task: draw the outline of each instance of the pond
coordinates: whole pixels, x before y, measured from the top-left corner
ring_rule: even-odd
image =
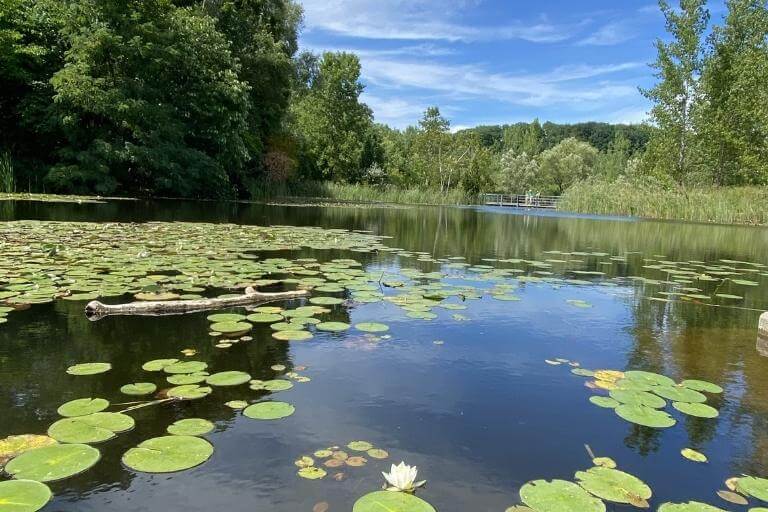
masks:
[[[697,501],[735,512],[768,505],[765,482],[743,476],[768,477],[768,349],[757,342],[758,316],[768,308],[768,229],[607,219],[482,208],[304,206],[166,201],[110,201],[86,204],[0,201],[0,302],[0,368],[0,435],[43,434],[66,413],[76,419],[50,431],[64,441],[81,436],[98,452],[98,462],[83,461],[84,471],[46,483],[54,495],[45,511],[350,511],[361,496],[381,489],[392,463],[418,466],[418,480],[428,480],[415,494],[439,511],[500,512],[522,503],[545,512],[549,497],[572,493],[561,510],[621,510],[640,506]],[[242,292],[244,284],[259,284],[269,291],[311,289],[308,299],[171,316],[108,316],[97,321],[86,319],[83,306],[93,298],[115,305],[140,298],[211,297]],[[593,457],[612,459],[620,470],[645,482],[653,495],[629,485],[576,475],[593,467]],[[106,431],[105,440],[93,441],[104,428],[83,427],[79,410],[125,412],[136,424]],[[167,435],[170,424],[193,417],[209,421],[178,424],[176,433],[198,434],[204,443],[183,436],[175,457],[142,442]],[[170,389],[188,383],[200,394],[175,400]],[[33,476],[37,467],[25,468],[20,454],[5,470]],[[680,455],[686,447],[707,456],[708,462],[695,462]],[[60,405],[83,397],[108,400],[108,409],[95,402]],[[188,461],[193,468],[176,472],[152,472]],[[563,486],[577,481],[602,499]],[[83,363],[108,363],[109,367],[72,367]],[[710,509],[666,507],[672,512]],[[207,319],[222,312],[241,316]]]

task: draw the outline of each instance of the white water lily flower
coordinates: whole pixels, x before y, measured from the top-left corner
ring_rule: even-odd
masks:
[[[403,461],[398,465],[392,465],[390,473],[381,473],[390,485],[387,490],[391,491],[408,492],[412,492],[417,488],[423,486],[427,481],[415,482],[418,470],[416,466],[407,466]]]

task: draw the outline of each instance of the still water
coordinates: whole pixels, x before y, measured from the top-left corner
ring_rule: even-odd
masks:
[[[445,261],[421,261],[412,253],[423,252],[436,259],[463,257],[468,265],[499,266],[498,259],[552,262],[536,267],[521,266],[522,274],[546,279],[519,282],[514,293],[521,301],[498,301],[486,296],[472,302],[458,320],[444,310],[432,321],[411,319],[389,302],[353,303],[334,313],[334,321],[387,323],[392,338],[374,342],[353,330],[338,334],[318,333],[307,343],[273,340],[269,326],[256,326],[252,341],[221,350],[208,335],[207,313],[168,317],[111,317],[92,323],[83,314],[84,302],[58,301],[12,313],[0,328],[0,435],[46,432],[62,402],[88,396],[128,402],[117,390],[126,383],[148,380],[139,367],[151,359],[174,357],[188,347],[214,368],[247,371],[254,379],[274,379],[273,365],[302,366],[310,380],[278,395],[296,406],[296,414],[278,422],[254,421],[223,405],[226,401],[254,399],[247,386],[218,389],[204,400],[140,409],[132,413],[137,428],[99,446],[103,459],[86,473],[49,485],[56,496],[45,511],[231,511],[310,512],[318,502],[328,502],[330,512],[350,511],[356,499],[383,486],[381,471],[400,461],[416,466],[428,485],[417,493],[440,511],[500,512],[519,502],[518,489],[529,480],[572,479],[575,472],[592,467],[585,445],[598,455],[608,457],[652,487],[651,510],[666,502],[702,501],[734,512],[749,509],[722,501],[716,494],[726,479],[740,474],[768,477],[768,351],[762,356],[756,343],[758,315],[768,308],[768,271],[757,265],[749,275],[759,286],[720,285],[718,291],[697,283],[704,294],[721,293],[742,296],[741,300],[648,300],[667,289],[632,277],[666,278],[648,267],[660,261],[713,263],[723,260],[768,264],[768,229],[515,213],[495,208],[411,208],[297,207],[164,201],[118,202],[99,204],[0,202],[0,221],[35,220],[93,222],[199,222],[309,226],[367,231],[388,237],[384,243],[412,254],[352,254],[334,251],[327,258],[355,258],[371,269],[395,273],[403,268],[446,272]],[[565,365],[546,364],[560,357],[590,369],[649,370],[680,380],[702,378],[725,389],[707,402],[721,412],[715,420],[689,417],[670,409],[678,424],[663,430],[634,425],[587,401],[595,393]],[[120,464],[122,453],[146,439],[162,435],[174,420],[194,417],[209,419],[217,426],[206,438],[216,447],[212,458],[196,469],[168,475],[137,474]],[[344,480],[297,478],[294,461],[321,448],[344,444],[362,439],[388,451],[391,457],[344,470]],[[92,377],[72,377],[64,372],[68,365],[92,361],[112,362],[112,372]],[[681,457],[680,450],[689,447],[707,454],[708,464],[696,464]],[[571,259],[591,276],[573,276]],[[575,307],[568,300],[584,301],[592,307]],[[608,510],[632,508],[608,504]]]

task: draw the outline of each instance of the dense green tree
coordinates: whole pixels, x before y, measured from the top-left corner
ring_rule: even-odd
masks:
[[[712,50],[704,68],[702,87],[705,100],[698,125],[700,137],[700,148],[704,162],[714,184],[718,185],[759,184],[768,182],[768,10],[765,0],[728,0],[727,5],[728,10],[723,27],[714,27],[711,39]]]
[[[556,146],[541,153],[538,158],[540,169],[540,177],[539,186],[543,187],[546,193],[552,193],[561,194],[576,181],[587,178],[593,171],[598,154],[597,150],[589,144],[574,138],[569,138],[562,141]]]
[[[545,136],[545,132],[537,118],[531,123],[518,123],[504,128],[504,149],[513,151],[517,154],[525,153],[532,156],[538,155],[543,148]]]
[[[365,158],[373,152],[369,146],[373,129],[372,111],[359,99],[364,87],[360,81],[360,63],[358,57],[349,53],[328,53],[323,55],[319,63],[317,75],[304,95],[298,97],[292,108],[297,137],[303,141],[309,165],[327,179],[354,182],[360,179],[364,170],[372,163]]]
[[[525,152],[518,154],[511,148],[502,155],[500,163],[500,170],[497,188],[505,193],[512,194],[521,194],[527,192],[535,186],[539,177],[539,166],[537,160],[531,157]]]
[[[700,79],[704,63],[704,44],[703,35],[708,26],[709,13],[706,7],[706,0],[680,0],[679,9],[675,9],[665,0],[659,0],[659,4],[666,21],[666,28],[672,38],[669,42],[660,39],[656,40],[657,59],[653,65],[659,83],[642,93],[653,102],[651,117],[658,128],[651,140],[646,160],[649,170],[654,173],[671,175],[679,184],[691,178],[695,161],[695,122],[697,111],[702,102]]]
[[[609,145],[606,151],[599,153],[595,162],[594,171],[595,175],[609,181],[615,180],[626,171],[626,167],[631,155],[629,139],[621,132],[617,132],[613,140]]]
[[[227,172],[238,173],[250,156],[246,142],[249,85],[238,79],[239,66],[229,50],[229,42],[217,31],[212,18],[193,8],[179,8],[165,0],[114,2],[106,0],[80,0],[70,5],[62,32],[68,37],[66,64],[52,79],[57,110],[69,144],[60,152],[61,162],[49,172],[48,181],[55,190],[109,193],[118,190],[123,193],[177,195],[198,197],[231,193]]]

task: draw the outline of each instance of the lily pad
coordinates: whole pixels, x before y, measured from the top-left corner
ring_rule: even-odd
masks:
[[[638,391],[631,391],[616,389],[609,392],[610,397],[624,404],[635,404],[642,405],[656,409],[664,408],[667,405],[665,400],[658,396],[648,392]]]
[[[638,404],[623,404],[615,408],[616,414],[623,419],[632,423],[653,428],[667,428],[676,424],[676,420],[669,415],[668,413]]]
[[[673,407],[679,411],[687,415],[702,418],[706,418],[711,419],[719,416],[718,410],[708,405],[700,403],[673,402]]]
[[[352,512],[436,512],[434,508],[427,502],[411,494],[398,492],[382,491],[377,491],[368,494],[357,500],[353,506]]]
[[[275,420],[285,418],[292,415],[295,411],[295,407],[289,403],[281,402],[260,402],[247,407],[243,412],[244,415],[250,418],[258,420]]]
[[[309,300],[310,303],[317,305],[336,305],[341,304],[345,301],[343,299],[334,297],[314,297]]]
[[[361,331],[365,332],[376,333],[386,332],[390,329],[386,324],[371,322],[366,322],[362,323],[355,324],[355,328]]]
[[[364,441],[353,441],[346,446],[353,451],[367,451],[373,448],[373,446],[371,443]]]
[[[709,459],[702,453],[697,451],[690,448],[685,448],[681,450],[681,455],[685,458],[692,461],[702,463],[706,463]]]
[[[519,491],[522,502],[537,512],[606,512],[605,504],[599,499],[591,495],[577,484],[562,480],[554,480],[550,482],[543,480],[536,480],[525,484]]]
[[[84,376],[100,374],[104,373],[112,369],[112,365],[108,363],[82,363],[80,364],[74,365],[67,368],[66,373],[77,376]]]
[[[105,409],[110,405],[107,400],[100,398],[83,398],[81,399],[76,399],[61,405],[57,410],[59,415],[65,417],[73,417],[84,416],[103,411]]]
[[[651,497],[652,493],[650,487],[635,476],[618,470],[604,467],[594,467],[586,471],[577,472],[575,476],[578,484],[590,493],[604,500],[619,503],[634,504],[643,503]]]
[[[658,512],[728,512],[724,510],[701,502],[690,501],[690,502],[682,504],[666,503],[662,504],[658,509]]]
[[[220,333],[227,335],[237,335],[248,332],[253,328],[252,324],[245,322],[223,322],[219,323],[211,324],[210,328],[212,331]]]
[[[35,512],[43,508],[52,499],[52,493],[46,484],[31,480],[12,480],[0,482],[0,509],[6,512]]]
[[[305,341],[313,338],[313,336],[310,332],[303,330],[282,330],[273,333],[272,336],[274,338],[283,341]]]
[[[157,390],[157,386],[152,383],[138,383],[128,384],[121,387],[120,390],[121,393],[132,396],[139,396],[148,395],[153,393]]]
[[[171,435],[150,439],[127,451],[122,458],[123,464],[136,471],[151,473],[170,473],[189,469],[197,466],[208,460],[213,453],[214,449],[210,443],[198,437],[179,435]]]
[[[249,404],[249,402],[242,400],[235,400],[224,403],[226,406],[234,410],[241,410],[246,408]]]
[[[624,377],[629,380],[643,382],[656,386],[674,386],[675,384],[674,380],[666,376],[656,373],[651,372],[634,370],[625,372]]]
[[[176,398],[186,400],[202,399],[212,393],[212,387],[204,387],[192,384],[193,385],[182,385],[169,389],[165,394],[170,398]]]
[[[197,373],[185,374],[173,374],[166,378],[167,382],[176,386],[186,385],[193,384],[199,384],[205,381],[208,377],[210,373],[204,372],[195,372]]]
[[[207,420],[199,418],[189,418],[176,421],[172,425],[168,426],[167,431],[170,434],[180,436],[202,436],[211,432],[214,428],[214,424]]]
[[[320,331],[333,332],[340,332],[348,330],[351,326],[349,324],[342,322],[323,322],[316,325],[315,328]]]
[[[389,453],[385,450],[376,448],[374,448],[367,450],[367,454],[371,457],[375,459],[385,459],[389,457]]]
[[[265,381],[260,385],[260,389],[272,392],[278,392],[287,390],[292,388],[295,386],[290,381],[282,379],[275,379],[273,380]],[[253,385],[251,389],[254,389]]]
[[[297,473],[300,477],[311,480],[315,480],[324,478],[328,474],[325,470],[318,467],[310,466],[299,469]]]
[[[46,435],[26,434],[10,436],[0,440],[0,468],[9,460],[17,456],[26,451],[41,447],[57,444],[56,440]]]
[[[219,313],[217,314],[213,314],[206,317],[207,320],[212,323],[219,323],[234,322],[232,323],[240,322],[246,319],[247,317],[241,314],[227,313]]]
[[[256,323],[271,323],[280,322],[284,319],[280,314],[258,313],[254,313],[246,317],[249,322]]]
[[[146,371],[155,372],[162,371],[164,367],[175,363],[179,361],[178,359],[158,359],[156,360],[148,361],[142,365],[142,369]]]
[[[705,381],[699,380],[684,380],[681,384],[681,386],[697,391],[702,392],[706,392],[710,393],[719,394],[723,392],[723,388],[713,383]]]
[[[74,444],[78,443],[87,444],[103,442],[114,438],[117,433],[123,432],[133,429],[135,425],[133,418],[125,414],[99,412],[90,415],[71,418],[65,418],[56,422],[49,427],[48,432],[49,436],[60,442]]]
[[[697,391],[681,386],[659,386],[653,389],[654,393],[662,397],[676,402],[699,403],[703,403],[707,400],[706,396]]]
[[[101,457],[98,450],[85,444],[57,444],[27,451],[10,461],[5,467],[5,471],[16,479],[25,480],[34,480],[40,482],[48,482],[61,480],[83,472],[95,465]]]
[[[209,367],[207,363],[200,361],[183,361],[163,366],[163,371],[168,374],[191,374],[205,371]]]
[[[610,397],[597,396],[593,396],[588,399],[593,404],[603,408],[607,408],[614,409],[622,404]]]
[[[246,383],[251,380],[251,376],[247,373],[240,371],[224,371],[226,372],[221,372],[211,375],[206,379],[206,383],[212,386],[228,387],[240,385]]]
[[[736,487],[739,492],[746,494],[765,502],[768,502],[768,479],[748,476],[739,478],[736,483]]]

